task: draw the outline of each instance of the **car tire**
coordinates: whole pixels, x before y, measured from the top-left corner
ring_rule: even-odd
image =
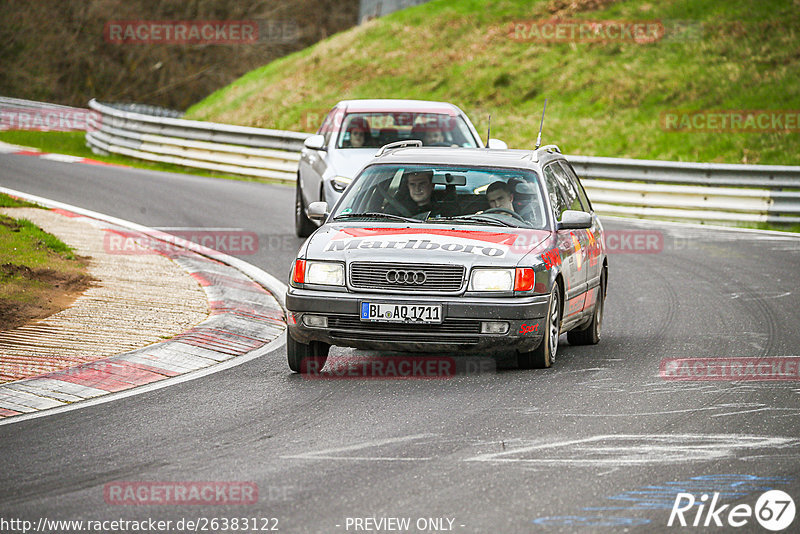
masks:
[[[573,330],[567,333],[567,339],[571,345],[593,345],[599,343],[604,311],[605,286],[603,277],[598,288],[598,296],[594,308],[591,321],[586,327],[579,329]]]
[[[523,369],[540,368],[548,368],[554,363],[558,345],[558,338],[560,334],[561,316],[561,306],[559,289],[557,284],[554,284],[549,300],[548,313],[546,319],[546,326],[542,340],[538,347],[530,352],[517,352],[518,367]]]
[[[311,235],[317,227],[307,216],[305,210],[305,206],[300,185],[300,178],[298,173],[298,179],[296,189],[295,212],[295,229],[297,237],[307,237]]]
[[[288,365],[293,372],[302,374],[313,373],[319,373],[324,366],[327,359],[330,346],[329,344],[317,341],[312,341],[309,345],[295,341],[287,332],[287,353]]]

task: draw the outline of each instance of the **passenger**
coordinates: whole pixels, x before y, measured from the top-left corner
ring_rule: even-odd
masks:
[[[490,208],[500,208],[515,212],[528,222],[533,222],[534,218],[534,214],[530,206],[522,206],[515,209],[514,202],[514,185],[498,180],[489,185],[486,191],[486,198],[489,204]]]
[[[489,204],[490,208],[503,208],[515,212],[513,204],[514,196],[511,187],[505,181],[497,181],[490,184],[486,191],[486,197]]]

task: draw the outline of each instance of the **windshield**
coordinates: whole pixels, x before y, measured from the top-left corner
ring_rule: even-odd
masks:
[[[350,113],[345,116],[337,143],[337,148],[377,148],[393,142],[411,139],[421,140],[426,146],[452,146],[473,148],[477,146],[474,138],[462,117],[436,113],[394,112],[371,112],[369,113]]]
[[[476,224],[544,229],[547,224],[541,193],[540,180],[535,172],[527,170],[478,167],[415,165],[374,165],[365,169],[346,192],[332,216],[332,220],[373,219],[401,224],[418,223]]]

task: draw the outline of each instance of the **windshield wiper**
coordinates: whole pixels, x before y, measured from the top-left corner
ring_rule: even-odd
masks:
[[[440,221],[452,221],[456,220],[471,221],[477,221],[498,226],[519,228],[520,226],[496,218],[477,215],[461,215],[463,216],[445,217],[441,217],[429,219],[425,222]]]
[[[422,221],[397,215],[375,212],[366,212],[364,213],[351,213],[338,215],[332,220],[337,220],[349,218],[382,218],[396,220],[401,220],[407,222],[411,222],[418,223]]]

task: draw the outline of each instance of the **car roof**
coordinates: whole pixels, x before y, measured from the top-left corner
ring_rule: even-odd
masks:
[[[387,164],[462,165],[489,167],[498,167],[536,169],[556,159],[565,159],[560,153],[552,152],[548,149],[531,150],[509,149],[500,150],[496,149],[473,148],[431,147],[413,147],[409,148],[390,149],[375,158],[370,164]]]
[[[345,100],[338,103],[337,106],[343,108],[347,113],[356,112],[420,112],[445,114],[453,116],[464,113],[456,106],[446,102],[416,100],[396,99],[361,99],[359,100]]]

